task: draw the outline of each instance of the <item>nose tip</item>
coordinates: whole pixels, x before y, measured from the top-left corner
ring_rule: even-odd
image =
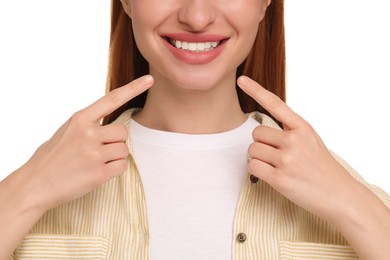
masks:
[[[213,5],[210,0],[187,0],[183,5],[178,14],[178,18],[179,22],[185,25],[191,29],[189,30],[198,31],[202,31],[215,21],[216,17],[216,11]]]

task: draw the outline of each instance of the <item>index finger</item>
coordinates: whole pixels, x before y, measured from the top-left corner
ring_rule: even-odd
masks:
[[[245,76],[240,76],[237,81],[238,85],[244,92],[250,96],[257,102],[273,116],[285,126],[290,129],[297,128],[303,120],[301,117],[288,107],[286,103],[284,102],[277,96],[271,92],[265,89],[259,84],[253,80]]]
[[[94,122],[99,122],[102,118],[111,113],[124,104],[133,98],[145,91],[152,86],[154,81],[152,76],[146,75],[129,83],[110,92],[93,103],[81,111],[86,117],[89,121],[90,120]]]

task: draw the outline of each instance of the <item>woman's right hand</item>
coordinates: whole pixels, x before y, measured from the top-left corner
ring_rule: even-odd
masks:
[[[21,167],[19,178],[23,180],[22,192],[28,197],[28,201],[31,206],[45,211],[62,203],[76,199],[82,196],[112,178],[123,173],[128,165],[126,161],[129,151],[125,141],[128,135],[126,127],[119,124],[100,125],[102,118],[117,109],[131,99],[148,89],[153,83],[153,78],[149,76],[144,76],[120,88],[114,90],[87,107],[75,113],[68,121],[63,124],[51,138],[40,146],[28,162]]]
[[[144,76],[120,88],[114,90],[87,107],[75,113],[68,121],[63,124],[51,138],[39,147],[28,162],[0,182],[0,259],[7,259],[26,234],[46,211],[63,203],[79,198],[110,179],[123,173],[127,166],[128,147],[125,143],[128,133],[125,126],[118,124],[101,125],[101,119],[153,85],[153,78],[149,76]]]

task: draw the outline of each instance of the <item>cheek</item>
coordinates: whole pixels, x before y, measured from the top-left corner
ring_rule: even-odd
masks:
[[[167,18],[171,14],[171,10],[173,5],[172,0],[165,0],[163,5],[160,0],[132,0],[131,4],[132,16],[132,22],[133,30],[137,43],[147,44],[154,41],[153,40],[156,31],[159,27]]]
[[[155,19],[157,18],[162,19],[163,16],[167,16],[170,13],[172,13],[172,11],[177,5],[178,0],[131,0],[130,5],[130,6],[132,13],[132,18],[142,19],[146,20],[149,19]]]
[[[132,12],[132,24],[133,32],[137,46],[143,55],[143,49],[148,50],[146,49],[150,49],[146,46],[152,42],[153,42],[151,38],[153,35],[154,26],[155,20],[154,22],[152,18],[155,16],[148,14],[148,9],[149,11],[148,5],[144,3],[145,4],[139,3],[142,1],[134,1]],[[147,2],[149,1],[144,1]]]
[[[230,3],[221,3],[220,7],[230,20],[238,22],[244,24],[244,23],[251,24],[256,24],[260,23],[264,16],[267,6],[267,0],[228,0]]]
[[[240,54],[246,57],[249,53],[252,47],[258,32],[259,25],[261,21],[263,16],[262,7],[261,1],[257,1],[247,0],[248,4],[247,5],[241,4],[236,4],[234,9],[229,7],[229,10],[226,10],[226,16],[229,22],[236,32],[240,47]]]
[[[228,21],[236,30],[238,34],[246,33],[250,33],[257,30],[259,24],[264,16],[265,10],[263,11],[264,8],[263,1],[259,0],[256,1],[252,0],[243,1],[245,0],[238,0],[236,3],[228,5],[224,9],[225,16]],[[245,4],[242,2],[248,2]]]
[[[160,13],[161,13],[158,9],[159,4],[154,0],[132,0],[131,3],[132,22],[134,31],[136,31],[140,33],[143,31],[148,31],[152,29],[154,21],[153,20]]]

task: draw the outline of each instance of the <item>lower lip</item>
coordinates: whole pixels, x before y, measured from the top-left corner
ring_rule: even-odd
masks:
[[[165,45],[176,58],[182,62],[189,64],[205,64],[210,62],[217,58],[221,53],[223,50],[225,46],[226,40],[225,40],[215,48],[211,50],[208,51],[196,52],[180,49],[177,48],[171,45],[167,40],[163,39],[163,41]]]

